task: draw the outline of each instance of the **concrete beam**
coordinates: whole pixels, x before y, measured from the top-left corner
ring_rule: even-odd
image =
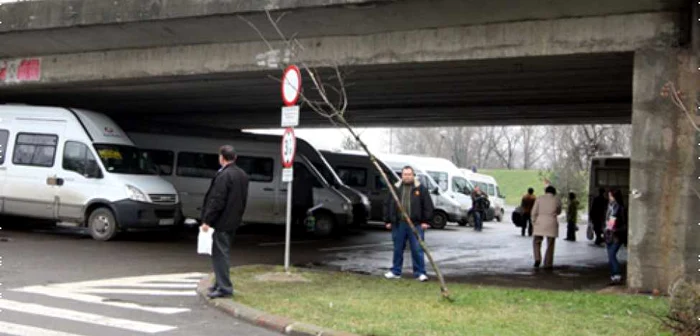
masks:
[[[686,95],[685,103],[693,115],[697,113],[696,98],[700,92],[700,76],[694,60],[696,56],[688,49],[678,50],[646,50],[638,52],[635,57],[633,112],[632,118],[633,124],[630,189],[641,193],[639,198],[630,197],[629,212],[630,227],[629,232],[628,281],[629,287],[647,290],[659,289],[664,293],[677,279],[684,278],[700,281],[698,257],[700,253],[700,183],[698,176],[700,170],[700,136],[685,113],[668,99],[661,97],[661,89],[667,81],[673,82]]]
[[[356,36],[340,36],[300,39],[306,51],[298,58],[312,65],[326,65],[336,63],[343,65],[382,64],[481,59],[633,51],[641,48],[676,45],[678,38],[678,14],[671,12],[520,22],[402,31]],[[288,51],[279,49],[271,53],[263,42],[245,42],[241,43],[206,44],[59,55],[42,57],[40,81],[32,83],[0,83],[0,87],[11,85],[34,85],[144,78],[257,71],[278,68],[291,61]]]
[[[149,1],[135,0],[52,0],[48,1],[29,1],[6,4],[0,4],[0,33],[13,31],[64,28],[78,26],[120,24],[143,21],[164,20],[219,15],[232,15],[269,11],[300,9],[317,7],[370,5],[374,3],[393,2],[393,0],[210,0],[206,1],[196,0],[180,0],[176,1],[154,0]]]

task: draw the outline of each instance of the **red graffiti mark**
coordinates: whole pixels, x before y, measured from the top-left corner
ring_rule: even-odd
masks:
[[[27,59],[5,61],[0,63],[0,81],[5,82],[39,81],[41,77],[41,60],[37,58]]]

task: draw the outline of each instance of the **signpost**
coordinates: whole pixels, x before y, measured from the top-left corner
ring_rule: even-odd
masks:
[[[282,137],[281,152],[281,158],[283,169],[282,180],[288,184],[287,191],[286,220],[285,253],[284,264],[285,272],[289,273],[290,261],[290,257],[292,209],[292,193],[293,171],[294,158],[296,153],[296,138],[294,132],[293,127],[298,126],[299,120],[299,106],[296,104],[300,96],[301,80],[301,73],[297,66],[291,65],[285,69],[282,79],[281,87],[282,99],[285,105],[282,109],[281,126],[286,128]]]

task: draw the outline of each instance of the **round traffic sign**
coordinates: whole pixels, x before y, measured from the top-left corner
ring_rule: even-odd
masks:
[[[296,139],[294,133],[293,128],[286,128],[282,138],[281,154],[282,162],[284,168],[292,168],[296,150]]]
[[[285,69],[282,79],[281,87],[282,97],[283,102],[287,106],[291,106],[295,105],[298,100],[300,94],[301,84],[301,73],[298,67],[291,65]]]

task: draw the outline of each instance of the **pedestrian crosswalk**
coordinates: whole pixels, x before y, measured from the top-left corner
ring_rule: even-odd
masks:
[[[179,299],[192,298],[196,297],[196,286],[205,273],[192,273],[138,276],[24,287],[9,290],[0,301],[0,335],[25,336],[60,336],[109,335],[108,330],[115,330],[115,335],[155,334],[168,332],[177,329],[177,318],[165,318],[173,315],[186,313],[191,310],[180,305],[168,306],[168,302],[177,303]],[[7,315],[15,318],[7,321]]]

